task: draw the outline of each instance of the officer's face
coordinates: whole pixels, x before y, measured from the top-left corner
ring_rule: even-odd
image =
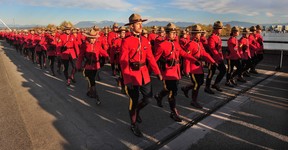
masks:
[[[239,31],[235,31],[234,33],[233,31],[233,36],[239,36]]]
[[[170,31],[168,34],[168,38],[172,40],[174,40],[176,37],[177,36],[176,31]]]
[[[120,36],[120,38],[124,38],[126,34],[126,31],[121,31]]]
[[[65,30],[66,35],[67,34],[70,34],[71,32],[71,30]]]
[[[94,44],[96,40],[95,38],[89,38],[89,42],[92,44]]]
[[[199,40],[201,36],[201,33],[195,33],[195,37]]]
[[[142,22],[137,22],[132,25],[132,29],[135,33],[139,33],[139,35],[142,31]]]
[[[217,34],[221,34],[222,30],[223,29],[215,29],[215,30]]]
[[[113,28],[114,33],[115,32],[118,31],[118,27],[116,26],[114,27]]]
[[[244,37],[248,38],[248,34],[247,33],[243,33],[243,37]]]

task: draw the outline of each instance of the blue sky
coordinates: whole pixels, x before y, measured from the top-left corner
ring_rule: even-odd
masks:
[[[95,21],[99,22],[105,20],[127,23],[128,21],[128,17],[133,13],[137,13],[149,21],[164,21],[179,22],[177,21],[192,22],[210,24],[217,20],[226,21],[243,21],[261,24],[268,23],[288,23],[288,0],[147,0],[143,1],[131,0],[0,0],[0,19],[1,19],[8,24],[13,24],[13,18],[16,24],[24,25],[31,24],[46,25],[50,23],[52,24],[59,25],[63,20],[70,21],[75,24],[81,21]]]

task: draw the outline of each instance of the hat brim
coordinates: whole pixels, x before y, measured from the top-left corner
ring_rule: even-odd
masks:
[[[66,27],[62,30],[71,30],[73,28],[68,28]]]
[[[219,27],[221,26],[216,26],[212,28],[215,29],[222,29],[227,28],[225,26]]]
[[[119,30],[115,32],[119,33],[123,31],[127,32],[127,30],[122,30],[119,29]]]
[[[83,33],[84,36],[88,38],[97,38],[97,36],[95,35],[91,35]]]
[[[205,31],[190,31],[190,33],[205,33]]]
[[[136,21],[130,22],[124,25],[124,26],[128,26],[137,22],[144,22],[148,20],[149,19],[140,19],[142,20],[138,20]]]

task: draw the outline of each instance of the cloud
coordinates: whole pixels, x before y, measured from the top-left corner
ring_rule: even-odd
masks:
[[[75,8],[88,9],[103,9],[118,10],[122,11],[123,10],[127,10],[131,8],[133,6],[125,0],[82,0],[81,1],[77,0],[45,0],[41,1],[37,0],[13,0],[16,1],[18,3],[22,3],[22,4],[35,6],[54,7]]]
[[[144,19],[148,19],[149,23],[151,21],[161,21],[174,22],[175,20],[171,18],[164,18],[166,17],[162,18],[164,17],[155,18],[150,16],[143,16]]]
[[[284,1],[266,0],[265,1],[261,0],[253,0],[255,1],[247,0],[219,0],[215,1],[203,0],[173,0],[170,4],[170,5],[178,8],[183,9],[194,11],[200,11],[213,13],[220,14],[237,14],[249,16],[255,16],[263,14],[266,14],[266,16],[271,17],[277,14],[282,14],[287,11],[287,9],[288,1]]]
[[[130,10],[136,13],[141,13],[145,11],[154,9],[154,8],[150,6],[144,6],[146,5],[142,6],[134,7]]]
[[[274,16],[275,15],[270,12],[266,12],[266,16],[271,17],[272,17]]]

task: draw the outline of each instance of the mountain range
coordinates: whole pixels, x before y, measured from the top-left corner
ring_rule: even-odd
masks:
[[[97,21],[81,21],[77,23],[74,25],[75,27],[84,28],[88,28],[93,26],[96,25],[100,27],[108,26],[110,27],[112,26],[114,22],[105,20],[106,21],[95,22]],[[249,27],[257,24],[255,23],[246,22],[238,21],[230,21],[228,22],[223,22],[224,25],[229,24],[232,26]],[[144,22],[143,25],[146,26],[154,26],[152,25],[159,26],[165,26],[170,22],[166,21],[152,21],[148,22]],[[15,28],[29,28],[37,26],[44,26],[42,25],[37,25],[33,24],[29,25],[13,25],[9,24],[7,25],[11,28],[17,27]],[[193,22],[174,22],[176,26],[181,27],[185,27],[190,26],[197,23]],[[274,23],[276,24],[261,24],[264,26],[278,25],[279,23]],[[118,26],[122,26],[126,23],[116,22],[120,25]],[[0,28],[6,27],[2,24],[0,24]],[[280,24],[284,25],[288,25],[288,23],[280,23]]]

